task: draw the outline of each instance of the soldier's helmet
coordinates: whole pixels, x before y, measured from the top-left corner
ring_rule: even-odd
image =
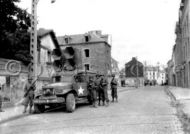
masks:
[[[112,74],[112,77],[115,77],[115,74]]]
[[[93,81],[93,76],[89,76],[89,80],[92,81]]]
[[[101,75],[97,74],[96,73],[96,77],[99,77]]]

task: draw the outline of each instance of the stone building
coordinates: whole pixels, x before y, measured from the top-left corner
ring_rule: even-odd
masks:
[[[51,76],[55,73],[54,69],[52,65],[53,59],[52,53],[55,48],[59,48],[59,45],[57,39],[53,30],[49,30],[43,29],[42,28],[38,30],[38,38],[40,42],[40,46],[38,50],[38,70],[39,78],[37,82],[37,89],[39,89],[45,84],[50,82],[51,80]]]
[[[114,60],[116,59],[111,58],[111,67],[112,71],[111,69],[112,74],[115,74],[116,78],[119,78],[120,72],[119,73],[118,61]]]
[[[132,60],[125,64],[125,84],[129,86],[143,86],[144,84],[144,65],[140,62],[134,57],[133,56]]]
[[[181,0],[179,11],[179,19],[177,23],[176,24],[175,35],[176,33],[176,39],[174,47],[172,56],[174,67],[173,77],[175,82],[175,84],[174,83],[172,84],[180,87],[190,87],[190,38],[189,34],[190,26],[190,17],[189,19],[190,13],[190,5],[189,0]],[[168,80],[171,81],[173,80]],[[170,69],[169,67],[168,69]]]
[[[12,103],[13,102],[17,101],[23,97],[23,89],[26,81],[28,77],[28,70],[27,66],[25,66],[22,62],[10,59],[6,59],[0,58],[0,86],[1,86],[4,99],[4,101],[8,101]]]
[[[111,74],[111,46],[108,41],[108,35],[104,35],[100,32],[102,31],[91,31],[85,34],[69,35],[61,36],[57,37],[59,44],[62,50],[68,47],[71,47],[77,50],[78,52],[77,70],[88,70],[103,74],[107,75]]]
[[[174,67],[174,62],[172,60],[172,59],[168,61],[167,66],[167,70],[166,74],[167,72],[168,85],[172,86],[176,86],[176,77]]]

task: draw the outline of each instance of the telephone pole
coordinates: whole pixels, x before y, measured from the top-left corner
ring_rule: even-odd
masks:
[[[29,76],[33,81],[37,80],[38,70],[38,64],[37,66],[38,61],[37,56],[38,58],[37,43],[37,5],[39,1],[40,0],[32,0],[31,17],[31,24],[30,39],[30,55],[32,56],[31,67],[29,69]],[[54,3],[55,1],[56,0],[51,0],[51,3]],[[35,82],[35,85],[37,88],[36,84]]]

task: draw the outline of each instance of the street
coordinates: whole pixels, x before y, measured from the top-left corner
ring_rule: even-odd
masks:
[[[81,134],[123,134],[182,134],[183,132],[179,121],[175,114],[176,110],[170,104],[170,99],[164,91],[164,87],[154,86],[156,87],[146,87],[128,90],[119,92],[119,103],[110,103],[109,107],[101,106],[97,108],[93,108],[88,105],[84,105],[78,106],[75,112],[71,113],[67,113],[62,109],[41,114],[35,114],[31,115],[15,120],[0,125],[0,134],[64,134],[70,134],[74,133]]]

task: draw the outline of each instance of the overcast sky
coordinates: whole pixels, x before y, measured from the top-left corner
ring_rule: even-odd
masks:
[[[178,20],[178,12],[180,0],[58,0],[53,4],[51,4],[51,0],[39,0],[38,7],[38,22],[39,20],[38,28],[42,27],[48,29],[53,29],[57,36],[75,34],[82,34],[92,30],[102,30],[103,34],[108,34],[112,35],[112,57],[118,61],[120,68],[133,57],[137,57],[142,62],[147,61],[148,64],[156,65],[158,62],[162,64],[166,64],[171,57],[172,52],[172,48],[175,43],[175,35],[174,33],[176,21]],[[20,6],[25,9],[28,9],[28,12],[31,12],[31,0],[21,0]]]

